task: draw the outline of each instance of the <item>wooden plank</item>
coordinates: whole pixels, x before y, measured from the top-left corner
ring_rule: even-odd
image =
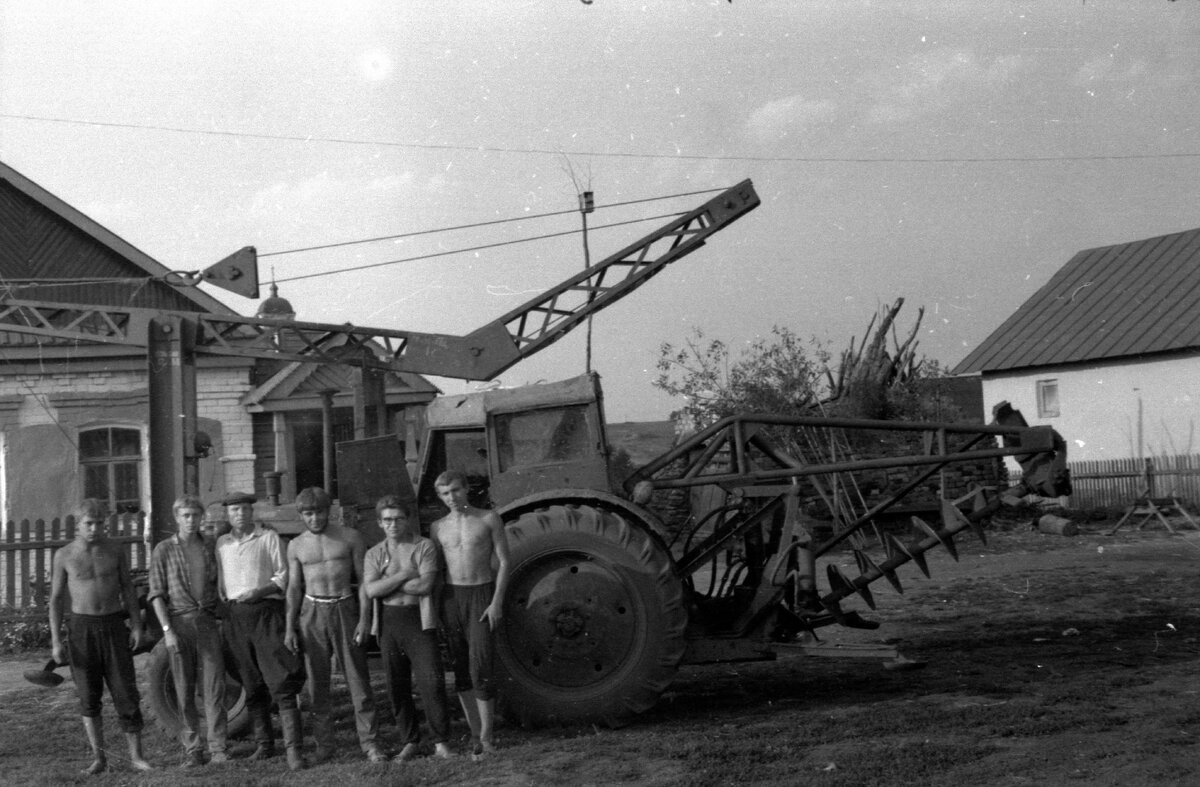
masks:
[[[29,594],[26,591],[28,576],[29,559],[28,553],[23,551],[19,561],[19,575],[16,588],[17,592],[17,598],[13,606],[22,607],[27,606],[26,602]],[[27,519],[23,519],[21,523],[21,540],[28,543],[31,539],[31,522]]]
[[[5,556],[5,575],[4,596],[1,600],[5,606],[15,607],[16,603],[15,583],[16,569],[16,551],[10,551]],[[8,522],[6,543],[0,545],[0,549],[6,548],[11,543],[16,540],[16,523]]]
[[[46,548],[39,548],[33,552],[34,562],[34,569],[29,579],[32,592],[30,596],[33,606],[41,607],[45,602],[45,589],[48,579],[46,568]],[[47,529],[45,520],[37,519],[35,530],[35,540],[40,541],[46,541]]]

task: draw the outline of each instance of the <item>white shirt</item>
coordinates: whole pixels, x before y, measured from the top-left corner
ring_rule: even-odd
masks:
[[[256,522],[252,532],[240,540],[232,532],[219,536],[216,547],[225,599],[234,600],[243,593],[273,582],[280,589],[278,593],[269,594],[266,598],[283,599],[288,577],[288,570],[278,534]]]

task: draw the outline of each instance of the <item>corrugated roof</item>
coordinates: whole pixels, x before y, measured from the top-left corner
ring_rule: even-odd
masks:
[[[1170,352],[1200,348],[1200,229],[1079,252],[952,371],[957,374],[1007,370]]]

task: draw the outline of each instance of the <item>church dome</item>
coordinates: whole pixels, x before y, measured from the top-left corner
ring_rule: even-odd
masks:
[[[278,295],[278,286],[273,282],[270,287],[271,296],[262,302],[257,311],[257,317],[280,319],[294,319],[296,315],[294,309],[288,300]]]

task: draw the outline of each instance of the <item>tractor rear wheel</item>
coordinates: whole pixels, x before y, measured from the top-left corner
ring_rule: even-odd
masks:
[[[554,505],[526,512],[506,527],[510,551],[510,577],[497,644],[502,706],[509,717],[525,725],[594,722],[618,725],[655,704],[674,676],[684,652],[687,619],[681,585],[666,549],[645,529],[629,522],[621,513],[585,505]]]
[[[146,669],[148,688],[146,702],[149,711],[160,728],[169,735],[177,738],[182,727],[182,718],[174,684],[170,657],[164,641],[160,640],[150,654]],[[227,714],[227,734],[229,738],[238,737],[248,731],[250,724],[245,692],[235,677],[227,672],[226,677],[225,703]],[[201,730],[205,729],[203,698],[198,694],[196,702],[200,720]]]

